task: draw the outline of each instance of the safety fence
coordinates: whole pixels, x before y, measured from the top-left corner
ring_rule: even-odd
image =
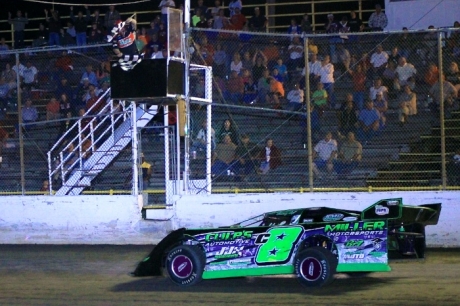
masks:
[[[300,36],[202,30],[195,29],[192,34],[192,63],[213,66],[212,145],[213,149],[211,170],[213,192],[289,191],[356,190],[416,190],[457,188],[459,182],[460,132],[458,125],[460,121],[459,104],[460,74],[458,67],[460,46],[458,29],[419,31],[406,31],[391,33],[366,33],[354,34],[341,32],[333,35],[306,35]],[[198,136],[204,114],[200,105],[191,103],[193,138]],[[191,74],[191,94],[197,96],[203,95],[203,78]],[[192,176],[206,171],[201,167],[191,167]],[[305,70],[305,49],[310,62]],[[440,75],[446,75],[441,86]],[[191,159],[191,165],[201,162]]]

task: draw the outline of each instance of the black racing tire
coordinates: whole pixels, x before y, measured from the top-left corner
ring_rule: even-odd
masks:
[[[312,247],[300,251],[297,255],[294,262],[294,268],[298,281],[303,285],[307,287],[321,287],[330,284],[334,279],[338,262],[336,256],[326,249],[322,247]]]
[[[169,251],[166,257],[165,266],[169,277],[172,282],[180,286],[191,286],[201,281],[206,261],[205,255],[199,247],[188,245],[179,245]]]

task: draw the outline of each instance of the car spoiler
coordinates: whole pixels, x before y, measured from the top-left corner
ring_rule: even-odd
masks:
[[[402,212],[401,221],[404,222],[413,222],[425,225],[435,225],[438,223],[441,210],[441,203],[436,203],[432,204],[427,204],[415,206],[404,205],[402,208]]]

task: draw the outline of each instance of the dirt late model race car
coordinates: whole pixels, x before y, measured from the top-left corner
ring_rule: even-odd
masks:
[[[437,224],[441,209],[441,204],[431,204],[416,206],[407,206],[402,204],[402,198],[382,200],[361,211],[346,210],[322,207],[293,209],[269,212],[230,226],[211,229],[178,229],[166,236],[136,268],[132,275],[139,276],[160,275],[165,271],[174,283],[183,286],[194,285],[202,279],[210,279],[251,276],[294,274],[303,285],[310,287],[326,285],[333,281],[335,273],[361,273],[390,271],[389,259],[409,259],[424,258],[425,248],[425,226]]]

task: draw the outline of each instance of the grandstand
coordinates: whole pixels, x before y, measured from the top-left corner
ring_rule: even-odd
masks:
[[[289,62],[289,47],[292,37],[288,35],[221,32],[193,29],[191,36],[195,50],[191,58],[192,63],[202,65],[207,64],[199,48],[204,36],[213,47],[218,43],[223,45],[226,53],[225,76],[221,79],[215,78],[213,84],[212,126],[216,131],[225,119],[231,119],[238,133],[250,135],[251,141],[262,147],[266,138],[272,138],[282,153],[282,165],[264,175],[253,172],[243,179],[237,175],[227,175],[227,171],[217,174],[212,180],[212,192],[328,191],[381,189],[392,190],[400,188],[419,190],[455,187],[446,175],[446,168],[450,157],[460,145],[458,100],[445,120],[429,110],[426,99],[430,89],[424,78],[428,63],[443,64],[446,68],[451,61],[459,61],[448,48],[441,48],[439,53],[428,56],[431,46],[426,45],[425,35],[430,32],[410,32],[408,41],[410,46],[408,61],[417,68],[414,90],[417,94],[418,114],[410,117],[409,122],[402,127],[398,123],[399,93],[390,87],[386,127],[368,143],[363,143],[362,161],[352,173],[340,176],[334,173],[315,179],[313,185],[309,184],[308,148],[301,139],[305,110],[296,113],[282,109],[288,102],[282,99],[281,109],[262,103],[248,104],[242,100],[235,102],[228,101],[225,88],[220,87],[218,83],[227,79],[232,55],[236,52],[264,50],[274,44],[284,62]],[[74,47],[17,51],[20,61],[31,60],[38,70],[38,85],[28,93],[40,115],[39,121],[32,125],[25,125],[24,136],[21,140],[18,134],[17,90],[13,91],[0,121],[0,126],[10,134],[3,148],[0,172],[0,190],[5,194],[17,193],[44,194],[48,191],[40,191],[43,181],[49,178],[49,169],[56,170],[55,164],[50,164],[47,155],[59,138],[63,119],[56,121],[46,121],[46,105],[55,94],[61,74],[56,70],[55,63],[63,50],[69,50],[73,69],[67,80],[74,91],[80,87],[80,79],[89,63],[97,68],[106,60],[111,51],[104,44],[96,46],[88,46],[86,52],[79,53]],[[185,165],[181,163],[180,178],[165,172],[165,164],[177,165],[177,155],[164,153],[164,144],[179,145],[181,153],[185,151],[187,138],[181,137],[179,142],[175,144],[175,136],[170,136],[166,140],[162,120],[154,120],[145,126],[139,137],[139,150],[152,165],[153,173],[148,186],[142,186],[143,191],[151,195],[148,203],[163,203],[166,186],[165,180],[184,179]],[[88,193],[130,193],[134,184],[133,157],[131,144],[127,143],[117,153],[116,157],[87,185],[76,186]],[[401,33],[373,33],[356,35],[356,43],[344,44],[355,56],[352,68],[365,61],[364,53],[371,55],[380,43],[388,54],[396,46],[401,47]],[[343,102],[347,93],[353,92],[353,83],[343,64],[336,57],[332,60],[336,68],[334,73],[337,107]],[[320,132],[312,140],[313,146],[328,131],[336,132],[338,128],[337,109],[330,106],[322,115]],[[190,139],[196,137],[200,122],[208,117],[203,104],[192,99],[190,107]],[[206,157],[200,153],[196,159],[190,159],[190,183],[206,180]],[[317,46],[320,57],[331,53],[331,35],[315,34],[307,37]],[[286,93],[296,81],[302,80],[302,66],[288,70],[289,79],[284,82]],[[191,74],[191,92],[200,93],[199,74]],[[76,117],[76,124],[103,114],[88,112],[81,117]],[[2,70],[6,62],[13,63],[16,51],[11,51],[9,57],[1,61]],[[58,177],[53,185],[55,191],[59,190],[62,182]],[[445,131],[445,148],[442,149],[441,129]],[[450,37],[443,34],[441,43],[446,46]],[[371,86],[374,75],[369,75],[366,90]],[[194,186],[200,193],[206,186]],[[268,61],[267,65],[272,69],[274,64]],[[51,155],[52,161],[57,156]],[[24,158],[21,164],[21,154]]]

